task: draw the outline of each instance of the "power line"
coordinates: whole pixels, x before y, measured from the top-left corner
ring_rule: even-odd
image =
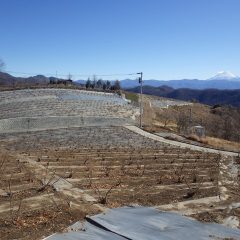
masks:
[[[133,75],[137,75],[137,73],[131,73],[127,74],[95,74],[93,75],[100,76],[122,76]]]
[[[99,77],[103,77],[118,76],[130,76],[137,75],[137,73],[115,73],[113,74],[72,74],[70,75],[81,77],[85,77],[94,76],[94,75]],[[7,73],[19,74],[26,75],[39,75],[52,76],[56,76],[56,72],[54,73],[30,73],[24,72],[8,71],[4,71]],[[60,76],[65,77],[69,75],[69,73],[67,74],[61,74],[57,73],[57,76]]]

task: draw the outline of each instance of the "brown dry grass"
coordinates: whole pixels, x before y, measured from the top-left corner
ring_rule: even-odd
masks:
[[[206,139],[209,145],[210,145],[217,148],[222,148],[226,150],[240,152],[240,143],[235,142],[231,141],[228,141],[223,139],[211,137],[206,137]]]
[[[151,107],[150,103],[151,102],[145,99],[143,99],[144,106],[143,119],[144,125],[148,126],[152,126],[153,125],[153,121],[155,117],[155,113]]]
[[[179,113],[184,112],[188,117],[190,107],[192,110],[192,116],[193,124],[198,125],[203,125],[206,129],[206,134],[210,136],[205,138],[200,139],[196,136],[188,136],[189,139],[200,142],[200,143],[207,144],[213,147],[230,151],[240,152],[240,143],[223,139],[224,122],[223,120],[225,115],[217,114],[214,112],[210,106],[205,105],[197,103],[195,103],[190,106],[174,106],[167,108],[163,108],[151,107],[145,103],[144,108],[144,119],[146,122],[144,130],[151,132],[172,132],[177,133],[177,124],[176,120]],[[144,96],[145,102],[155,98],[155,96]],[[239,131],[235,125],[235,129],[234,133]],[[225,107],[222,111],[228,111]],[[230,108],[229,113],[231,113]]]
[[[192,134],[187,137],[187,138],[191,140],[199,142],[204,144],[208,144],[208,140],[205,138],[201,138],[194,134]]]

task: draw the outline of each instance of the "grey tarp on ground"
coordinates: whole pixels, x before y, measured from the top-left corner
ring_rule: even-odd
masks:
[[[163,212],[153,208],[141,207],[124,207],[122,208],[110,209],[105,213],[96,215],[87,219],[90,222],[85,223],[85,231],[70,231],[69,233],[61,234],[57,234],[47,239],[53,240],[88,239],[100,240],[102,239],[111,240],[120,239],[143,240],[193,240],[202,240],[209,239],[213,240],[228,239],[235,239],[240,240],[240,230],[228,228],[218,224],[208,223],[203,223],[183,216],[179,214],[168,212]]]
[[[79,240],[77,239],[86,240],[126,240],[126,238],[119,236],[116,234],[98,227],[90,223],[86,222],[82,223],[77,223],[72,226],[74,228],[69,228],[69,231],[65,233],[57,233],[45,239],[49,240]]]

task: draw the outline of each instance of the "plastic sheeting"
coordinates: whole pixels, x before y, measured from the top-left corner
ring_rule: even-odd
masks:
[[[189,240],[202,240],[209,239],[213,240],[229,239],[233,239],[240,240],[240,230],[228,228],[218,224],[208,223],[203,223],[190,218],[185,217],[179,214],[168,212],[163,212],[153,208],[141,207],[122,207],[124,208],[111,209],[104,213],[96,215],[92,217],[88,217],[85,223],[78,223],[72,226],[68,233],[56,234],[48,238],[48,240],[71,240],[75,239],[96,240],[116,240],[130,239],[133,240]]]
[[[45,239],[50,240],[79,240],[77,239],[86,240],[126,240],[126,238],[119,236],[116,234],[111,232],[95,226],[95,225],[88,222],[83,222],[85,223],[78,223],[74,224],[71,228],[69,228],[68,232],[64,233],[57,233]]]

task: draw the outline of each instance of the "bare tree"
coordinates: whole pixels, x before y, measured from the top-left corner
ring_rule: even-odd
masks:
[[[188,125],[188,117],[186,113],[184,112],[179,112],[179,113],[176,120],[177,121],[177,125],[178,131],[179,133],[184,132],[186,132]]]
[[[227,116],[223,118],[223,138],[227,140],[231,140],[231,138],[234,134],[235,130],[233,126],[233,122],[231,117],[229,116]]]
[[[160,114],[158,114],[158,117],[163,121],[164,127],[165,128],[166,128],[168,124],[172,121],[173,116],[172,115],[169,111],[165,111],[164,113]]]

